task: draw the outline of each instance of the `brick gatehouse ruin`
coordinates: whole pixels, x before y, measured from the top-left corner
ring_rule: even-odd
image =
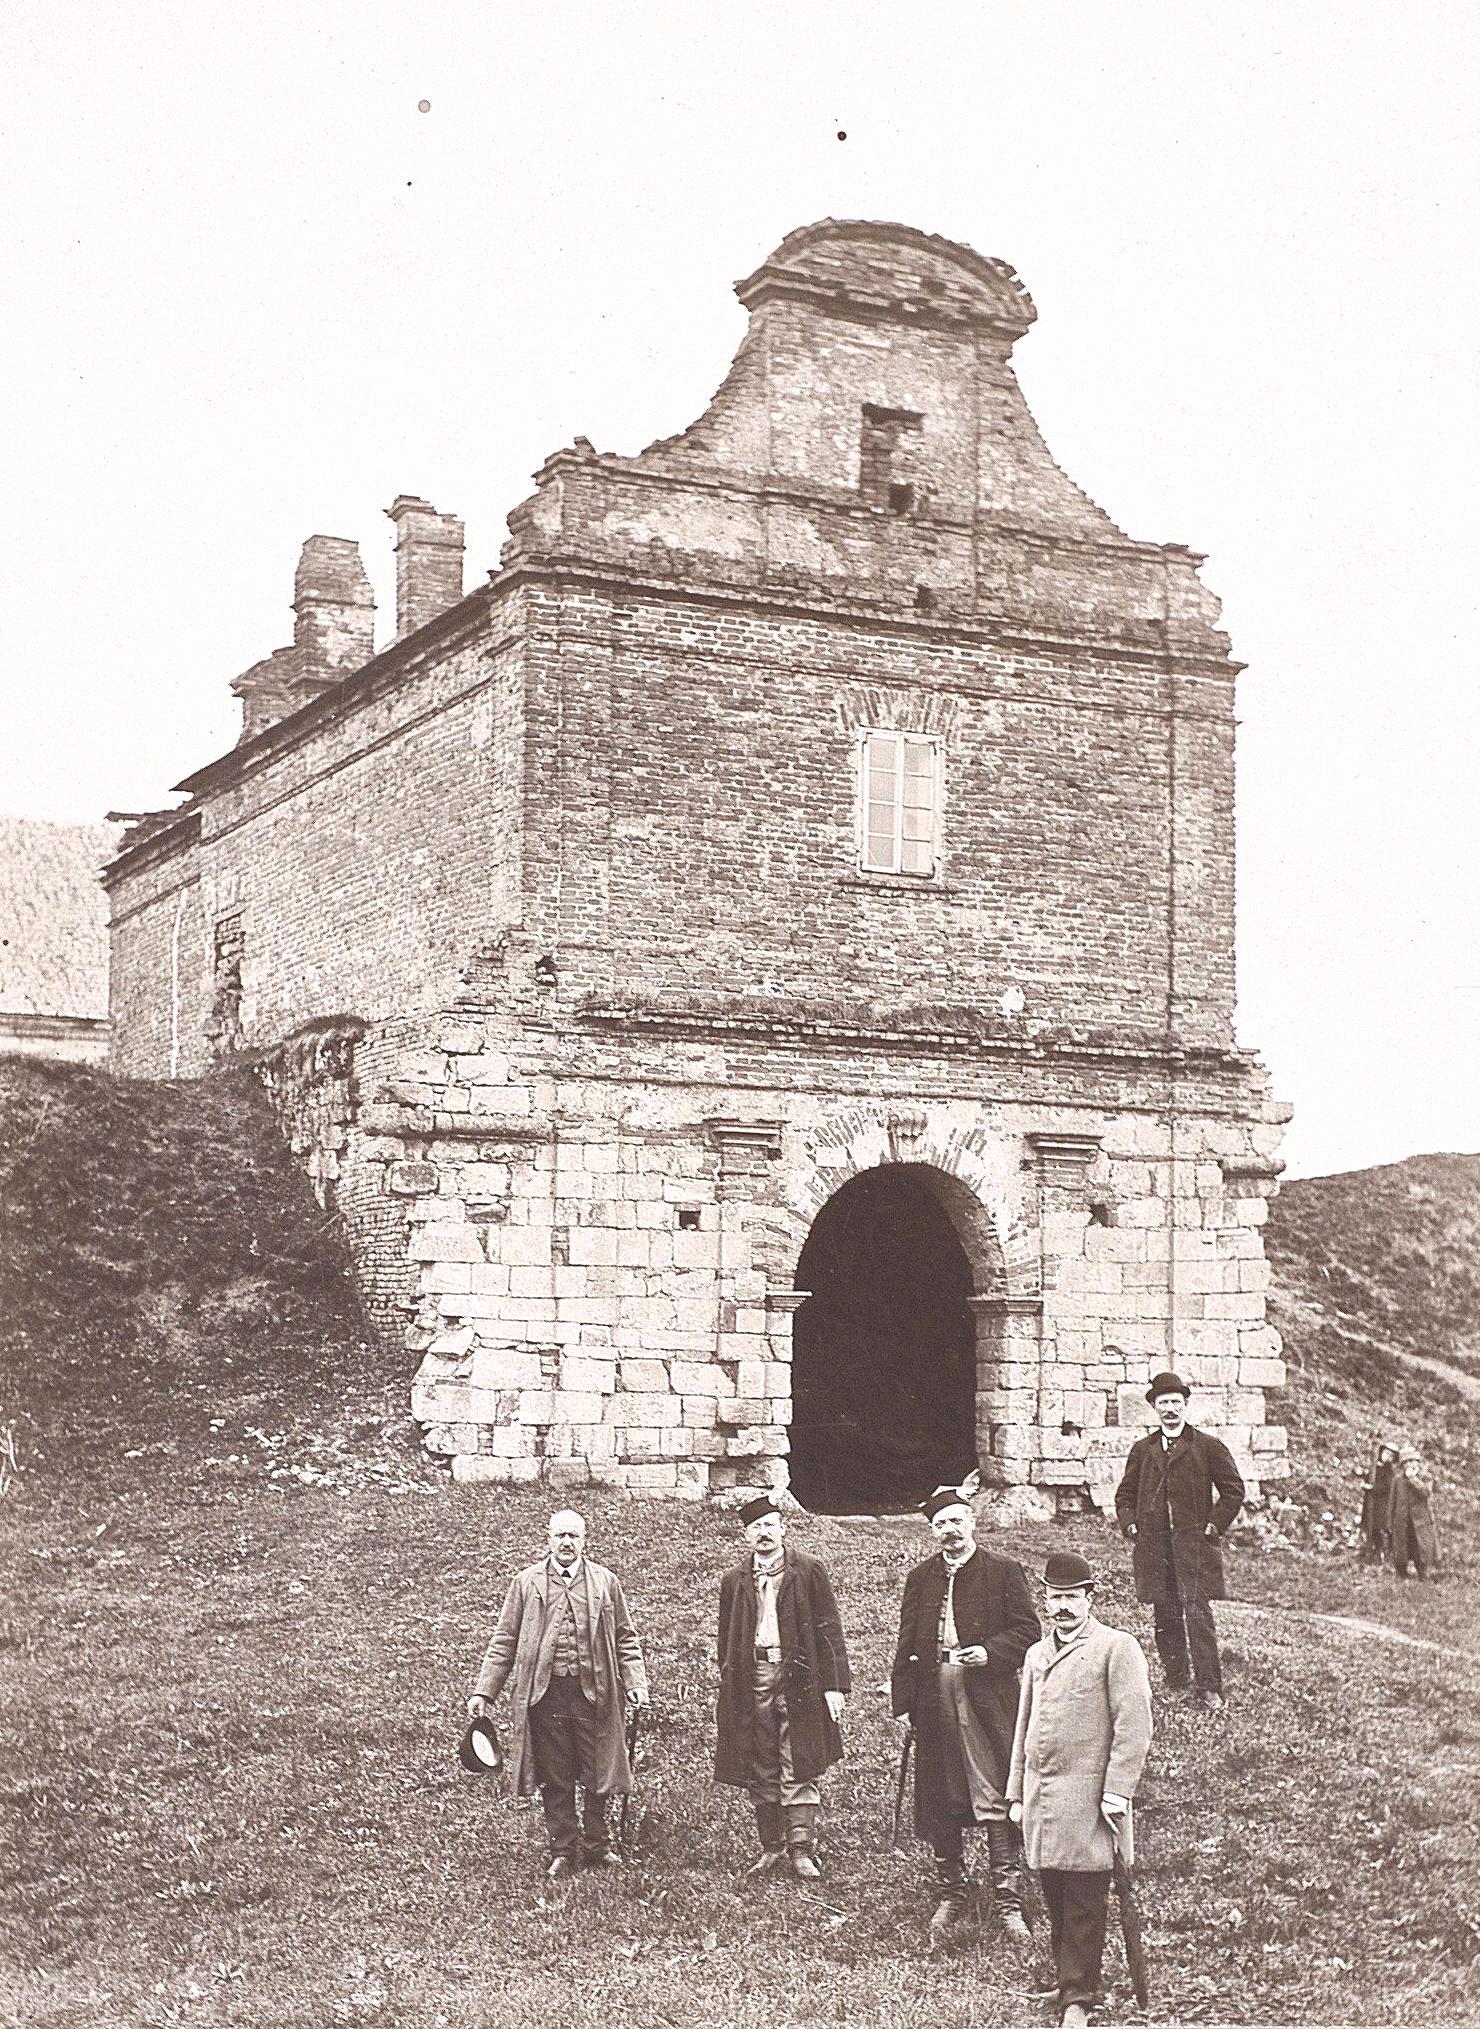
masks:
[[[1008,363],[1035,310],[1007,265],[903,226],[827,221],[793,233],[737,288],[750,328],[703,418],[633,458],[575,443],[547,460],[493,573],[465,594],[461,523],[413,496],[396,499],[397,638],[375,654],[371,592],[353,542],[314,535],[297,566],[294,639],[236,680],[246,722],[237,748],[184,782],[185,804],[137,823],[110,871],[114,1064],[127,1075],[191,1075],[233,1054],[255,1062],[322,1195],[342,1209],[375,1315],[410,1336],[414,1412],[459,1480],[597,1482],[688,1496],[767,1479],[819,1507],[896,1504],[971,1460],[1017,1506],[1104,1504],[1140,1426],[1147,1374],[1172,1364],[1196,1383],[1195,1418],[1225,1437],[1256,1484],[1284,1471],[1285,1434],[1265,1414],[1285,1375],[1265,1312],[1264,1220],[1285,1112],[1234,1035],[1234,697],[1236,668],[1192,552],[1129,539],[1052,462]]]

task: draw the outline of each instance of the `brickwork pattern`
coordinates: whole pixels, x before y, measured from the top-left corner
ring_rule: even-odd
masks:
[[[607,1481],[689,1497],[787,1471],[795,1268],[812,1219],[847,1178],[884,1163],[913,1163],[949,1213],[973,1267],[979,1374],[977,1448],[1006,1499],[1104,1502],[1161,1363],[1190,1372],[1201,1419],[1224,1434],[1257,1482],[1282,1470],[1284,1439],[1264,1408],[1284,1374],[1264,1314],[1263,1218],[1283,1115],[1233,1036],[1234,663],[1190,551],[1131,540],[1053,462],[1021,397],[1008,356],[1035,312],[1010,268],[909,229],[830,222],[793,234],[738,288],[751,328],[709,411],[686,431],[628,459],[576,442],[539,472],[490,586],[454,604],[456,519],[410,502],[447,551],[405,638],[190,780],[187,812],[146,834],[112,869],[114,1021],[119,1066],[149,1076],[204,1067],[216,924],[234,911],[242,933],[240,1046],[270,1048],[317,1018],[355,1016],[355,1103],[309,1151],[351,1225],[362,1279],[381,1323],[409,1314],[417,1414],[460,1478]],[[857,856],[856,747],[870,726],[929,735],[942,756],[939,866],[930,879],[863,875]]]

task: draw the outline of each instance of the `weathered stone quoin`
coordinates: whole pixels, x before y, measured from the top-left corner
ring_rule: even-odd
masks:
[[[750,326],[706,415],[634,458],[598,453],[583,439],[547,460],[488,581],[461,594],[461,524],[412,495],[399,498],[398,637],[369,655],[363,573],[352,543],[313,537],[300,565],[296,646],[240,681],[249,719],[238,747],[182,784],[189,801],[138,826],[111,870],[114,1060],[125,1073],[192,1074],[224,1054],[250,1053],[323,1194],[343,1210],[376,1314],[410,1331],[414,1412],[459,1479],[607,1483],[685,1496],[787,1475],[808,1234],[854,1178],[908,1189],[948,1221],[969,1270],[976,1429],[960,1433],[1007,1504],[1105,1503],[1146,1411],[1148,1373],[1174,1364],[1256,1484],[1284,1472],[1285,1432],[1266,1420],[1266,1391],[1283,1383],[1261,1235],[1285,1113],[1233,1031],[1234,662],[1192,552],[1129,539],[1051,461],[1008,363],[1035,310],[1007,265],[902,226],[826,221],[791,234],[737,289]]]

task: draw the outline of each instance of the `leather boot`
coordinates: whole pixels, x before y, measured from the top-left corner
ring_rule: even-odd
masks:
[[[966,1913],[969,1897],[969,1879],[963,1857],[936,1854],[937,1901],[930,1920],[930,1936],[932,1949],[939,1947],[952,1925]]]
[[[821,1870],[816,1857],[816,1841],[819,1806],[815,1804],[793,1804],[785,1806],[786,1838],[792,1873],[799,1878],[812,1881],[821,1880]]]
[[[755,1799],[754,1809],[761,1850],[760,1855],[747,1871],[748,1877],[760,1877],[781,1869],[786,1863],[786,1842],[785,1823],[781,1806],[777,1803]]]
[[[1022,1903],[1022,1836],[1018,1827],[1005,1820],[987,1823],[986,1830],[994,1906],[1005,1935],[1018,1944],[1031,1944],[1031,1933],[1024,1918]]]

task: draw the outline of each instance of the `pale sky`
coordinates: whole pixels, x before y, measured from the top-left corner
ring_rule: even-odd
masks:
[[[1038,303],[1039,323],[1014,354],[1022,384],[1057,461],[1133,535],[1201,550],[1240,660],[1240,1029],[1298,1111],[1286,1146],[1292,1174],[1348,1168],[1432,1149],[1480,1149],[1480,911],[1476,907],[1480,215],[1476,148],[1477,12],[1471,5],[1140,0],[566,5],[149,1],[129,6],[10,0],[1,24],[8,501],[1,613],[0,812],[80,820],[168,803],[171,784],[233,745],[240,722],[229,679],[291,636],[291,572],[309,533],[357,537],[391,627],[391,498],[417,491],[468,522],[469,585],[496,562],[505,519],[545,455],[579,435],[623,453],[688,424],[722,378],[746,322],[730,289],[792,228],[827,215],[900,220],[1011,261]]]

